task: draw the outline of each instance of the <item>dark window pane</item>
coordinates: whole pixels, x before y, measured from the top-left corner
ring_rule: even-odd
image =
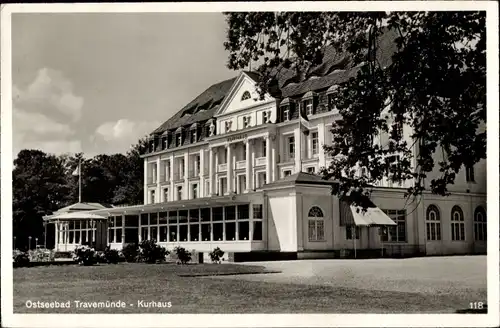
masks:
[[[177,223],[177,213],[178,215],[177,211],[170,211],[169,213],[169,217],[168,219],[169,223]]]
[[[79,231],[75,231],[75,243],[80,243],[80,233]]]
[[[169,225],[169,232],[170,236],[169,240],[170,242],[174,242],[177,241],[178,237],[178,227],[175,225]]]
[[[150,225],[157,225],[158,221],[158,213],[154,212],[156,213],[150,213]]]
[[[188,235],[188,226],[186,225],[180,225],[179,228],[179,241],[187,241]]]
[[[159,241],[161,242],[165,242],[167,241],[168,231],[168,226],[160,226],[160,234]]]
[[[222,207],[215,207],[213,208],[212,209],[212,220],[215,221],[221,221],[223,220]]]
[[[125,216],[125,227],[138,227],[138,216],[136,215],[129,215]]]
[[[142,241],[147,240],[148,240],[148,228],[143,228],[145,227],[141,228],[141,239]]]
[[[74,231],[69,231],[69,243],[73,243],[74,239]]]
[[[81,243],[83,243],[87,242],[87,231],[85,230],[82,231],[81,239]]]
[[[261,204],[254,204],[253,207],[253,218],[256,219],[262,219],[263,217],[263,205]]]
[[[190,224],[190,241],[199,241],[199,224]]]
[[[204,241],[210,241],[210,224],[202,224],[201,227],[201,234],[202,232],[201,240]]]
[[[118,216],[114,219],[116,220],[115,223],[115,227],[122,227],[122,216]]]
[[[122,229],[120,228],[115,230],[116,243],[121,243],[122,241]]]
[[[114,242],[114,231],[116,230],[112,229],[109,229],[108,231],[109,233],[109,237],[108,241],[110,242]]]
[[[204,208],[202,209],[201,210],[201,221],[210,221],[210,208]]]
[[[226,241],[231,241],[236,239],[236,226],[235,222],[227,222],[226,221],[225,226]]]
[[[216,241],[222,241],[223,239],[223,223],[214,223],[213,226],[213,240]]]
[[[79,221],[75,221],[75,228],[76,230],[80,229],[80,222]]]
[[[160,225],[163,224],[167,224],[168,222],[168,213],[166,212],[160,212],[159,214],[159,218],[158,220]]]
[[[112,227],[110,228],[114,227],[114,219],[115,219],[114,217],[110,217],[108,221],[108,227]]]
[[[178,220],[179,218],[179,223],[186,222],[187,222],[188,212],[187,210],[181,210],[180,212],[179,210]]]
[[[142,214],[140,215],[141,219],[141,224],[142,226],[147,225],[148,225],[149,220],[148,218],[148,214]]]
[[[225,209],[225,220],[228,221],[235,220],[235,206],[227,206],[223,209]]]
[[[247,221],[241,221],[243,222],[238,222],[238,240],[249,240],[249,222]]]
[[[263,230],[262,232],[263,224],[262,226],[262,221],[254,221],[253,224],[253,240],[262,240]]]
[[[250,219],[249,218],[249,205],[247,204],[243,205],[238,205],[238,220]]]
[[[150,230],[150,237],[149,239],[158,241],[158,228],[156,227],[151,227]]]
[[[190,222],[198,222],[199,220],[199,210],[197,209],[193,209],[189,210],[189,218]]]
[[[134,243],[138,242],[138,228],[129,228],[125,230],[125,243]],[[137,217],[136,218],[137,220]]]

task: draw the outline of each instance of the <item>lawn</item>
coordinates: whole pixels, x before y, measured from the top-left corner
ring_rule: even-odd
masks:
[[[223,274],[238,273],[252,273],[269,271],[264,266],[227,264],[216,265],[212,264],[181,266],[173,264],[123,264],[113,265],[100,265],[92,267],[81,267],[74,265],[25,268],[14,269],[14,312],[19,313],[418,313],[452,313],[459,309],[465,309],[471,300],[465,295],[459,294],[385,290],[302,283],[293,280],[283,281],[273,281],[269,278],[280,273],[255,274],[229,277]],[[123,301],[128,305],[124,308],[76,308],[72,305],[70,309],[28,309],[25,305],[27,300],[48,302],[53,301],[65,302],[78,300],[87,302],[110,301]],[[141,300],[146,301],[171,302],[171,308],[139,308],[137,302]],[[218,274],[222,276],[199,277],[199,275]],[[293,262],[289,262],[288,266],[293,266]],[[244,277],[255,277],[251,280]]]

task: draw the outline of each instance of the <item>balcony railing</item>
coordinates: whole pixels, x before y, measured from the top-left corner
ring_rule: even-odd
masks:
[[[236,169],[242,169],[246,167],[246,160],[241,160],[243,161],[237,161],[236,164]]]
[[[256,162],[255,165],[257,166],[261,166],[266,164],[266,159],[268,158],[264,157],[258,157],[260,158],[256,158]]]
[[[226,172],[227,170],[227,163],[222,163],[224,164],[219,164],[218,167],[218,172]]]

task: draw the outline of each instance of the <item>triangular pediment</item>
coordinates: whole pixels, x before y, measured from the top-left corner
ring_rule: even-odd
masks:
[[[260,99],[260,95],[257,91],[257,81],[246,73],[242,72],[236,80],[227,95],[224,99],[216,113],[215,116],[219,116],[242,110],[248,108],[252,108],[257,106],[267,104],[275,99],[268,94],[265,94],[263,100]]]

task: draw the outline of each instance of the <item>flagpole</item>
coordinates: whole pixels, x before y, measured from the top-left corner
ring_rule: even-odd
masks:
[[[299,115],[299,138],[298,142],[299,154],[299,172],[302,172],[302,132],[303,134],[302,127],[302,116],[300,112]]]

